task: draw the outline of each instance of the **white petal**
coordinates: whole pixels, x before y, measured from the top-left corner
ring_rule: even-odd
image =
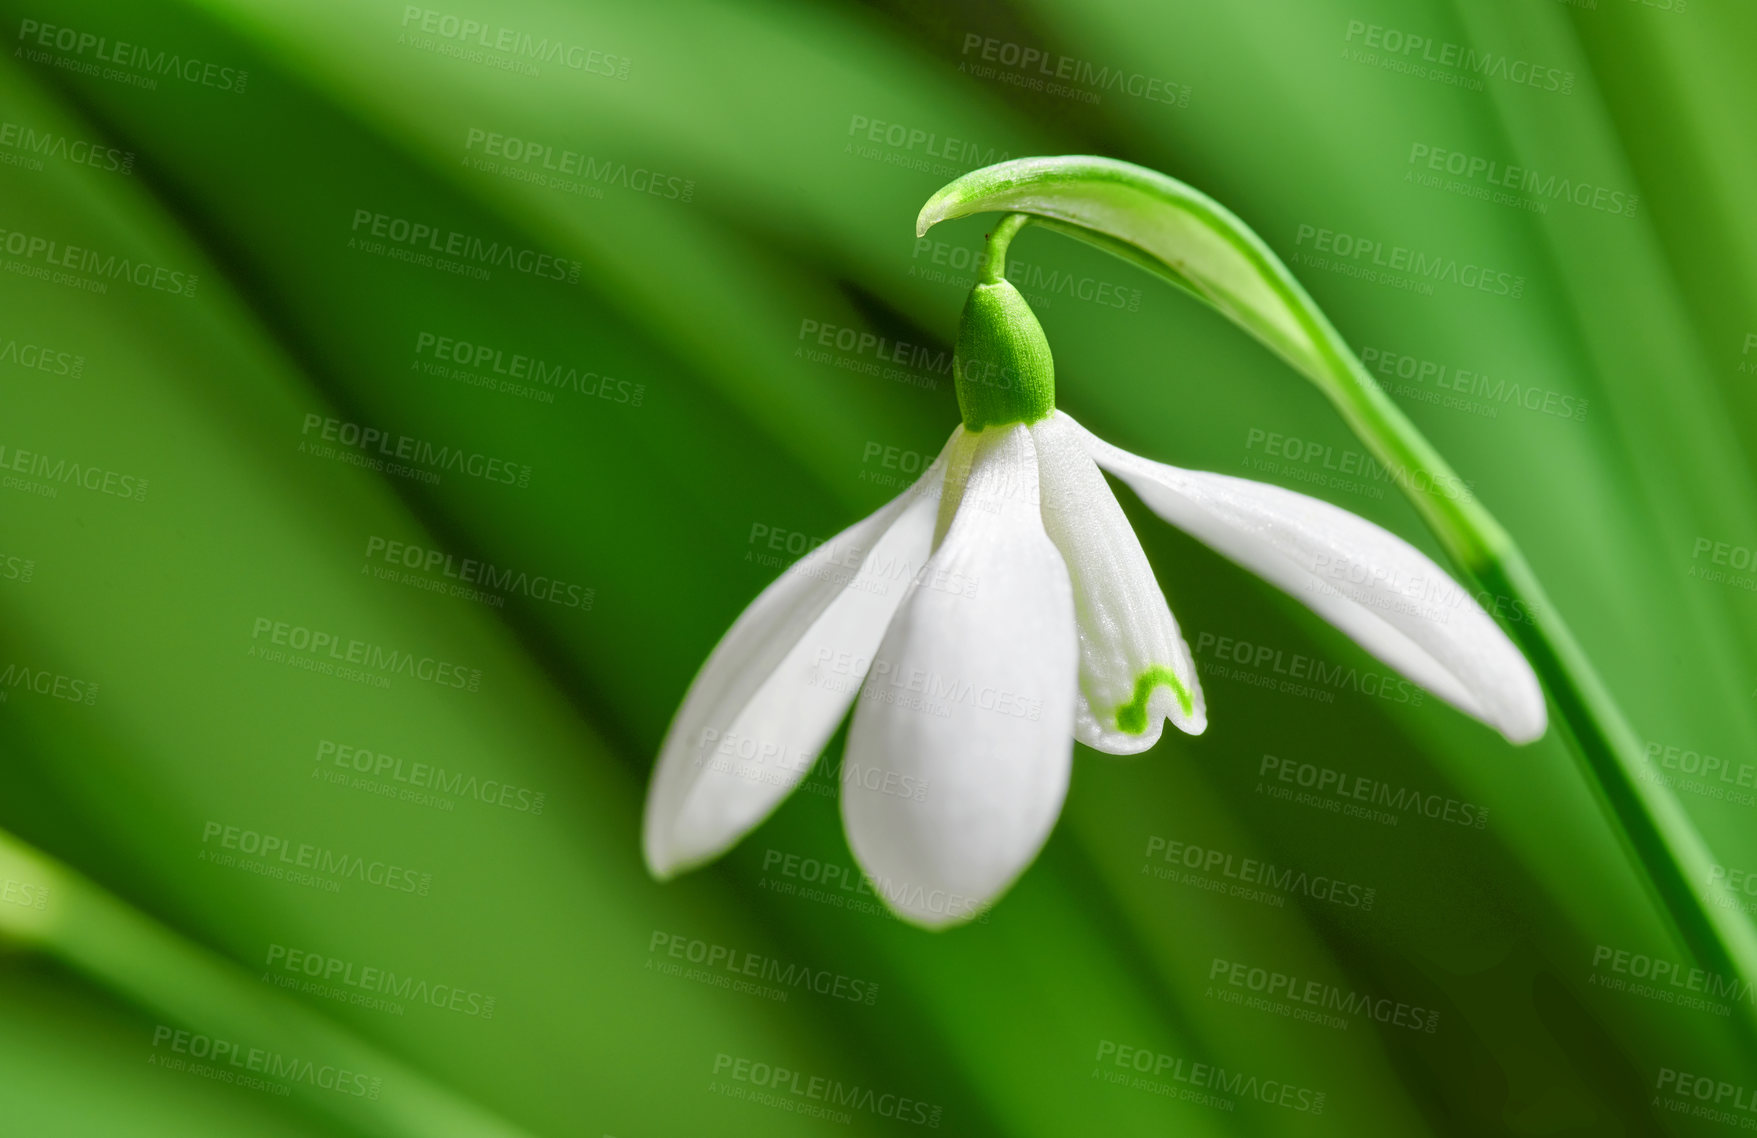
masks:
[[[1468,593],[1430,559],[1397,536],[1339,507],[1283,488],[1220,474],[1187,471],[1146,460],[1106,443],[1075,425],[1097,463],[1128,483],[1156,513],[1229,558],[1274,583],[1339,628],[1377,658],[1461,710],[1492,725],[1513,743],[1531,742],[1545,733],[1547,714],[1541,687],[1522,653]]]
[[[945,461],[963,431],[959,427],[938,460],[902,495],[799,560],[766,588],[725,634],[695,677],[664,741],[646,803],[643,843],[648,869],[662,879],[718,855],[766,818],[807,773],[851,704],[885,629],[930,552]]]
[[[1029,428],[1037,448],[1044,528],[1065,560],[1072,583],[1080,650],[1079,689],[1074,733],[1081,743],[1114,754],[1134,754],[1150,748],[1159,740],[1166,717],[1188,734],[1200,734],[1206,727],[1205,707],[1193,660],[1130,523],[1070,421],[1053,416]]]
[[[1017,425],[981,431],[954,520],[888,629],[854,713],[844,765],[843,814],[851,848],[880,894],[904,919],[934,928],[970,919],[995,899],[1036,856],[1058,817],[1070,778],[1077,658],[1071,588],[1061,557],[1044,532],[1038,505],[1034,449],[1027,428]]]

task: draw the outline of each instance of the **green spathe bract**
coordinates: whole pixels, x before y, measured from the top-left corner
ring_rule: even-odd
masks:
[[[1017,422],[1031,424],[1044,419],[1054,411],[1054,365],[1047,339],[1024,297],[1004,277],[997,282],[978,282],[968,297],[961,316],[954,360],[955,388],[964,424],[971,432]]]

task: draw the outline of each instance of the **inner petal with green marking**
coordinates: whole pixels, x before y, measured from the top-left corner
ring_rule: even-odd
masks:
[[[1038,452],[1042,516],[1045,529],[1065,560],[1073,588],[1080,647],[1079,691],[1076,712],[1076,738],[1089,746],[1114,754],[1139,753],[1157,743],[1167,718],[1182,731],[1196,735],[1206,728],[1206,716],[1194,663],[1133,530],[1104,477],[1060,412],[1029,427]]]

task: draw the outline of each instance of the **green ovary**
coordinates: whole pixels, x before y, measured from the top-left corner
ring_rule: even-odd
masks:
[[[1118,707],[1115,713],[1117,729],[1126,734],[1142,735],[1148,728],[1147,709],[1149,699],[1155,689],[1162,685],[1171,688],[1186,716],[1193,714],[1193,702],[1190,694],[1173,671],[1163,666],[1154,666],[1137,676],[1132,699]]]

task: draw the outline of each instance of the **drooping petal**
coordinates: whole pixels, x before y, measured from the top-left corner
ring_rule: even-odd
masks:
[[[887,505],[806,555],[767,587],[724,635],[695,677],[666,736],[648,793],[643,830],[644,853],[650,872],[662,879],[718,855],[762,821],[808,772],[853,701],[885,629],[930,553],[946,459],[964,435],[960,427],[935,462],[912,486]]]
[[[1189,471],[1149,461],[1107,443],[1062,417],[1079,431],[1089,452],[1100,466],[1127,482],[1156,513],[1229,558],[1275,584],[1341,629],[1375,657],[1461,710],[1493,726],[1512,742],[1525,743],[1543,736],[1548,715],[1541,688],[1528,662],[1474,598],[1429,558],[1397,536],[1337,506],[1280,487],[1219,474]]]
[[[1205,706],[1192,657],[1130,523],[1070,421],[1053,416],[1030,427],[1037,451],[1044,527],[1066,563],[1072,583],[1080,653],[1079,688],[1074,732],[1081,743],[1114,754],[1134,754],[1150,748],[1159,740],[1166,717],[1187,734],[1200,734],[1206,727]]]
[[[904,918],[926,927],[941,927],[973,918],[1009,886],[1037,854],[1059,815],[1069,782],[1077,665],[1073,604],[1067,572],[1040,519],[1035,451],[1027,428],[1016,425],[980,431],[966,481],[945,494],[959,492],[954,520],[888,629],[855,710],[844,762],[842,809],[851,848],[883,899]]]

